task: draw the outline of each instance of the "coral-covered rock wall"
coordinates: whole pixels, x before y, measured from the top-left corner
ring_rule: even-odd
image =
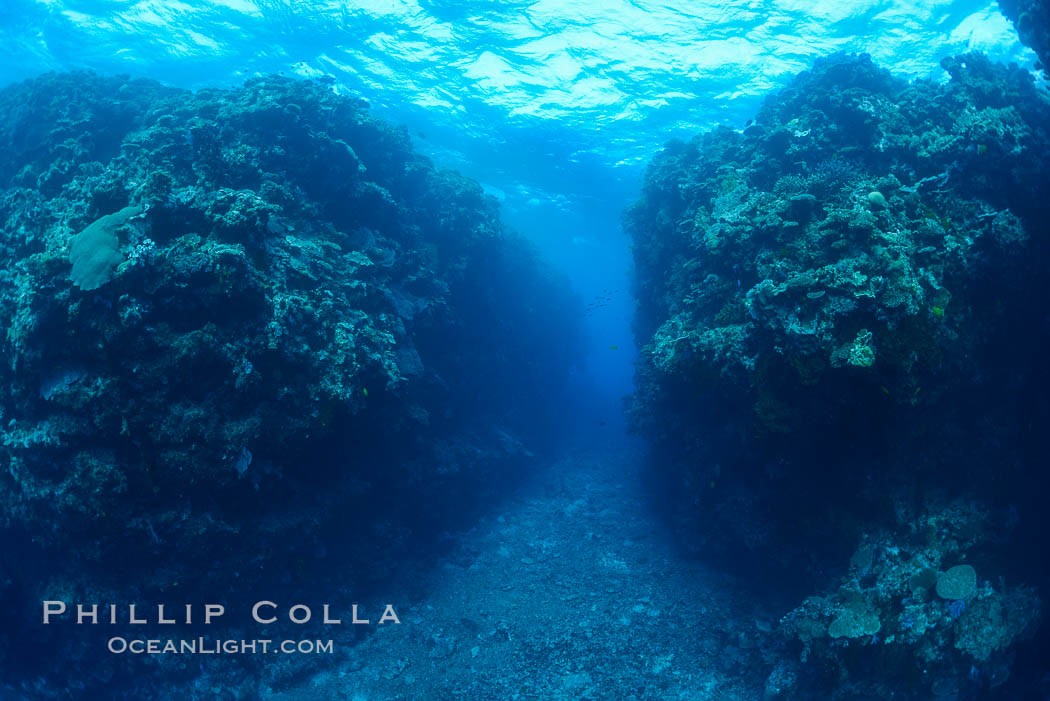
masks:
[[[643,351],[631,415],[653,446],[654,482],[665,490],[684,543],[772,583],[787,600],[813,590],[836,592],[828,598],[807,600],[781,627],[806,658],[823,660],[785,678],[821,671],[840,680],[826,693],[882,695],[911,680],[927,698],[932,686],[976,668],[974,685],[1001,684],[1011,644],[1034,630],[1039,610],[1024,583],[1046,578],[1040,567],[1012,567],[1033,556],[1032,543],[1017,534],[1043,529],[1042,504],[1029,490],[1045,483],[1046,447],[1039,428],[1050,416],[1044,348],[1050,332],[1041,300],[1049,278],[1046,203],[1050,197],[1050,102],[1028,73],[968,55],[944,61],[951,81],[905,83],[862,57],[837,56],[819,62],[766,102],[754,122],[741,131],[722,128],[668,146],[650,164],[642,198],[625,216],[634,247],[640,299],[635,331]],[[957,565],[974,565],[983,584],[954,606],[934,591],[937,578]],[[994,642],[983,648],[965,637],[993,618],[1001,622]],[[1014,560],[1007,558],[1006,534],[1013,534]],[[789,697],[790,684],[774,685]]]
[[[1046,0],[999,0],[999,4],[1002,11],[1014,24],[1022,41],[1036,52],[1044,72],[1050,71],[1050,3]]]
[[[14,616],[36,616],[42,599],[121,601],[177,595],[182,600],[293,588],[303,581],[329,593],[382,580],[409,540],[452,527],[532,463],[532,456],[555,441],[554,408],[579,348],[578,305],[565,280],[548,272],[527,244],[502,228],[495,204],[474,181],[437,169],[413,151],[406,132],[370,115],[366,104],[319,83],[269,77],[235,90],[181,91],[145,81],[83,74],[52,74],[0,91],[0,343],[0,520],[4,541],[0,599],[27,605],[4,607],[4,635],[19,635]],[[62,654],[72,665],[92,650],[69,644]]]

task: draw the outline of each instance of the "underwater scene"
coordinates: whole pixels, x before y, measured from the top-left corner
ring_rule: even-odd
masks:
[[[0,0],[0,701],[545,701],[1050,701],[1050,0],[16,0]]]

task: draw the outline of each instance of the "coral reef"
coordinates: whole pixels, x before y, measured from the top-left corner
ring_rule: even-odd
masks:
[[[546,270],[528,245],[500,225],[496,205],[473,181],[435,168],[412,150],[406,132],[370,115],[364,101],[336,94],[328,84],[272,77],[252,81],[239,90],[180,91],[147,81],[54,73],[0,92],[0,262],[0,324],[5,330],[0,378],[0,508],[5,560],[47,564],[5,569],[0,598],[36,601],[52,598],[113,601],[177,594],[188,601],[264,590],[270,596],[309,578],[314,586],[363,587],[383,577],[412,539],[453,527],[554,440],[553,410],[579,347],[578,304],[566,281]],[[91,650],[66,644],[72,670]],[[102,664],[87,675],[89,687],[115,670]],[[20,613],[36,618],[37,604]]]
[[[901,697],[900,687],[912,690],[915,698],[928,698],[968,692],[963,698],[984,687],[996,689],[1010,678],[1013,645],[1034,633],[1040,618],[1041,601],[1032,587],[995,585],[986,579],[980,581],[972,564],[948,565],[967,551],[978,551],[988,515],[959,504],[951,504],[902,526],[895,533],[864,537],[834,593],[810,597],[784,617],[777,631],[786,641],[783,657],[793,661],[776,667],[772,676],[780,678],[788,668],[799,687],[808,689],[799,698],[809,697],[815,688],[822,689],[822,698]],[[778,698],[794,698],[788,686],[780,685]]]
[[[1003,13],[1015,26],[1022,42],[1032,48],[1038,56],[1043,72],[1050,72],[1050,3],[1046,0],[999,0],[999,5]]]
[[[866,56],[835,56],[822,60],[765,103],[754,122],[741,131],[721,127],[687,142],[673,141],[650,164],[641,200],[624,215],[633,241],[640,299],[635,331],[643,350],[631,412],[636,427],[654,444],[654,482],[675,506],[674,522],[685,545],[777,583],[785,601],[829,584],[827,576],[866,533],[880,527],[892,534],[945,500],[958,499],[998,515],[983,522],[989,539],[1015,514],[1034,531],[1045,528],[1041,505],[1029,490],[1042,483],[1047,449],[1032,427],[1047,419],[1046,312],[1032,308],[1047,283],[1048,235],[1043,204],[1050,195],[1048,99],[1028,72],[972,54],[944,60],[950,82],[905,82],[878,68]],[[891,627],[887,608],[863,591],[821,602],[820,630],[831,655],[847,656],[856,639],[884,638]],[[978,599],[1009,613],[1034,594],[1015,594],[1018,579],[1008,587],[979,588]],[[923,565],[947,570],[946,590],[959,592],[970,571],[942,555]],[[961,629],[932,641],[953,673],[963,668],[955,652]],[[977,577],[998,582],[1009,559],[1004,555],[977,569]],[[893,568],[897,576],[913,572],[920,565],[913,557]],[[1000,641],[1005,645],[1031,622],[1024,616]],[[1030,544],[1016,543],[1015,561],[1031,561]],[[1009,574],[1023,581],[1045,576],[1036,568]],[[879,552],[896,547],[888,535]],[[974,609],[958,620],[975,621]]]

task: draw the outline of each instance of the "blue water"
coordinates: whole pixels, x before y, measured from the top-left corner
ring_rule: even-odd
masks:
[[[272,380],[265,352],[249,357],[223,349],[149,349],[201,362],[180,366],[186,377],[164,378],[161,394],[185,400],[162,427],[126,415],[143,409],[138,361],[120,364],[138,348],[119,333],[148,313],[97,285],[62,285],[21,292],[29,307],[51,321],[18,328],[53,337],[57,350],[41,350],[40,370],[9,394],[13,404],[28,397],[40,415],[0,416],[23,451],[61,451],[46,420],[55,406],[86,408],[84,452],[68,462],[29,469],[13,458],[5,468],[14,484],[36,469],[44,473],[37,491],[9,502],[18,505],[0,535],[0,620],[9,641],[22,638],[18,610],[37,613],[41,596],[91,596],[91,582],[44,580],[50,564],[40,554],[58,526],[31,523],[33,506],[45,503],[84,529],[84,563],[131,532],[141,550],[158,559],[151,585],[163,580],[165,601],[214,573],[163,568],[167,533],[194,534],[219,551],[245,523],[256,547],[281,539],[279,566],[236,561],[252,579],[269,565],[275,588],[300,586],[308,563],[344,557],[367,577],[369,614],[384,595],[399,601],[402,627],[339,637],[344,653],[267,667],[256,661],[226,665],[223,659],[147,668],[160,686],[120,678],[108,691],[106,678],[60,689],[46,670],[54,660],[38,652],[43,633],[28,631],[25,657],[0,648],[0,666],[32,658],[15,699],[161,698],[157,687],[177,690],[180,699],[771,699],[779,669],[767,636],[780,617],[810,594],[753,575],[753,563],[732,570],[693,557],[707,535],[674,510],[686,484],[656,485],[646,462],[660,447],[630,434],[625,399],[636,389],[638,294],[625,210],[640,198],[647,165],[671,141],[721,127],[744,131],[765,100],[826,55],[865,54],[899,78],[945,82],[941,61],[972,50],[1034,73],[1035,59],[993,0],[0,0],[0,89],[51,71],[128,75],[207,94],[207,88],[238,89],[251,78],[326,79],[337,94],[368,102],[370,114],[405,128],[413,150],[478,182],[498,202],[499,217],[537,250],[540,262],[568,280],[573,295],[563,295],[522,255],[524,274],[504,259],[505,280],[487,280],[487,270],[464,284],[456,311],[484,328],[462,328],[419,301],[438,294],[407,273],[377,306],[375,328],[354,317],[338,330],[369,337],[347,352],[324,344],[321,387],[343,402],[319,403],[311,418],[346,431],[345,442],[313,446],[310,432],[295,447],[308,446],[290,462],[303,473],[285,495],[282,435],[253,436],[250,418],[215,428],[193,411],[219,394],[245,389],[250,402],[272,400],[255,383]],[[115,447],[92,442],[92,430],[141,447],[136,427],[179,435],[188,456],[223,442],[224,476],[179,476],[172,509],[168,481],[153,471],[172,460],[169,442],[129,478],[164,520],[134,517],[94,536],[127,485],[90,471],[91,459],[117,464],[127,456]],[[19,238],[37,215],[48,237],[84,232],[130,203],[102,188],[87,195],[75,188],[40,199],[55,210],[27,216],[14,195],[2,202],[17,259],[47,249],[46,236]],[[102,374],[97,367],[124,369],[125,414],[93,411],[85,390]],[[208,208],[178,190],[149,212],[174,222],[161,248],[199,222],[184,211]],[[383,242],[361,266],[396,276],[432,251],[421,244],[416,252]],[[251,300],[235,299],[227,310],[162,289],[157,302],[192,318],[235,317]],[[100,359],[94,347],[70,358],[91,314],[122,323],[104,328],[126,343]],[[711,446],[749,444],[748,427],[701,437],[674,456],[689,476]],[[205,138],[224,145],[227,126],[202,126],[182,114],[172,153],[202,153]],[[315,537],[292,506],[259,513],[285,498],[346,530]],[[403,368],[425,365],[403,385],[383,384],[384,351],[396,346]],[[210,350],[235,368],[178,397],[181,379],[209,373]],[[1000,670],[974,666],[971,685],[936,698],[971,701]],[[825,571],[826,558],[797,565],[805,572],[792,587],[867,569]],[[62,644],[72,669],[90,669],[99,643]],[[305,228],[282,211],[267,232],[298,244]],[[745,540],[750,526],[748,494],[727,497]],[[282,322],[323,314],[289,293]],[[153,245],[144,228],[121,230],[146,260]],[[238,590],[239,570],[219,594],[240,602],[266,595]],[[707,394],[669,399],[667,413],[706,404]],[[515,296],[505,313],[485,294],[505,283]],[[281,365],[281,393],[295,397],[308,391]],[[782,478],[783,463],[770,459],[757,469],[766,485]],[[687,490],[721,488],[716,464]],[[98,491],[83,497],[76,482],[47,481],[75,473]],[[1020,519],[1009,505],[987,517],[997,523]],[[195,433],[180,423],[183,413],[215,430]],[[114,264],[120,283],[153,288]],[[330,473],[350,501],[331,504]],[[965,613],[962,599],[945,597],[952,620]],[[338,232],[354,242],[376,238],[359,229]],[[398,516],[387,517],[381,492],[398,503]],[[209,290],[239,279],[201,277]],[[489,345],[499,350],[493,367],[480,361]],[[358,591],[338,591],[341,603],[358,602]],[[818,700],[802,683],[791,698]],[[23,265],[0,282],[46,266]],[[407,323],[399,327],[385,306],[389,301]],[[354,484],[355,470],[379,477]],[[90,164],[78,173],[97,187]],[[404,552],[396,566],[380,556]],[[128,584],[128,600],[136,599],[139,583]],[[577,358],[577,321],[584,345]],[[691,429],[668,421],[673,434]]]

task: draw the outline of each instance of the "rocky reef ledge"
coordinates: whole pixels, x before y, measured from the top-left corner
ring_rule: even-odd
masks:
[[[1039,58],[1042,70],[1050,77],[1050,0],[999,0],[999,5],[1003,13],[1015,26],[1022,42],[1032,48]]]
[[[147,81],[78,73],[49,75],[0,91],[0,327],[4,328],[0,386],[0,519],[2,538],[0,657],[7,681],[38,678],[32,660],[61,659],[82,690],[130,670],[71,635],[23,634],[44,600],[194,602],[312,590],[325,597],[362,592],[383,579],[412,540],[455,527],[509,481],[525,472],[558,435],[551,417],[579,348],[578,303],[564,279],[548,272],[527,244],[501,226],[495,204],[474,181],[437,168],[413,151],[407,133],[371,115],[364,101],[335,93],[329,84],[273,77],[251,81],[241,89],[186,92]]]
[[[635,332],[643,349],[633,407],[634,424],[653,443],[652,479],[672,505],[683,544],[751,575],[789,608],[815,589],[779,626],[784,666],[769,679],[770,697],[821,698],[919,698],[993,690],[1006,683],[1016,644],[1037,629],[1040,594],[1048,584],[1038,533],[1046,533],[1048,374],[1045,351],[1050,331],[1043,300],[1049,279],[1047,204],[1050,199],[1050,101],[1028,72],[972,54],[944,60],[950,82],[904,82],[861,56],[837,56],[822,60],[765,103],[755,121],[741,131],[722,128],[667,146],[650,164],[642,198],[624,218],[633,241],[640,299]]]

